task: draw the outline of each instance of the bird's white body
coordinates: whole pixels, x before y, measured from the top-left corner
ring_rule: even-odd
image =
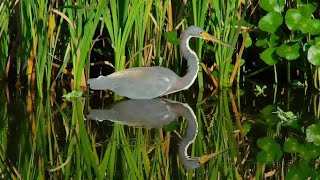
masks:
[[[108,89],[115,92],[120,95],[133,99],[150,99],[164,95],[169,94],[173,92],[172,86],[180,77],[171,70],[163,67],[154,66],[152,67],[141,67],[131,68],[116,72],[111,74],[107,76],[100,76],[97,78],[89,79],[90,88],[94,90],[99,90]]]
[[[127,69],[113,73],[107,76],[101,76],[97,78],[89,79],[88,84],[90,84],[90,88],[96,90],[103,90],[108,89],[120,95],[133,99],[150,99],[187,89],[193,84],[197,76],[199,68],[199,61],[197,56],[195,52],[189,48],[189,41],[191,37],[196,37],[208,40],[222,44],[230,46],[230,45],[217,39],[205,32],[200,27],[194,26],[190,26],[187,30],[183,32],[181,36],[180,47],[183,57],[187,60],[188,66],[188,71],[186,75],[182,77],[179,76],[171,70],[163,67],[154,66],[152,67],[139,67]]]

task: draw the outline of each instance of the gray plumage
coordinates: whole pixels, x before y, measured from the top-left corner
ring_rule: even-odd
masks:
[[[200,34],[204,32],[200,27],[194,26],[190,26],[187,30],[182,33],[181,37],[180,48],[184,58],[187,60],[188,66],[188,70],[185,76],[181,77],[171,70],[163,67],[154,66],[152,67],[139,67],[127,69],[113,73],[107,76],[101,76],[97,78],[89,79],[88,83],[91,89],[96,90],[104,90],[108,89],[120,95],[133,99],[150,99],[169,94],[179,91],[187,89],[193,84],[197,76],[199,65],[198,57],[194,51],[190,49],[189,44],[189,39],[192,37],[205,38]]]

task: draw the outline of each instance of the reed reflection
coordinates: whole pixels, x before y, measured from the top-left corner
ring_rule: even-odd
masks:
[[[187,128],[186,132],[181,141],[179,145],[178,153],[181,160],[184,165],[187,169],[196,169],[202,164],[214,157],[228,150],[219,151],[211,154],[193,158],[189,156],[187,151],[189,146],[195,141],[198,131],[198,124],[196,116],[194,112],[191,107],[187,104],[167,99],[161,98],[156,99],[140,100],[135,100],[131,99],[118,102],[112,105],[107,109],[92,109],[89,115],[87,115],[87,119],[101,121],[107,120],[118,123],[130,126],[146,127],[151,128],[160,128],[170,123],[179,117],[183,116],[187,121]]]

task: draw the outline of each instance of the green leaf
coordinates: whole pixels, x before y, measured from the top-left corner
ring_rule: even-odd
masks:
[[[268,105],[266,106],[262,109],[260,111],[261,114],[267,115],[274,114],[273,111],[274,113],[277,109],[278,108],[274,105]]]
[[[319,48],[320,46],[320,37],[315,37],[314,40],[314,45],[318,46]],[[312,44],[311,43],[311,45],[312,45]]]
[[[285,5],[285,1],[283,0],[260,0],[259,4],[261,8],[269,12],[277,12],[279,13],[283,11]]]
[[[286,13],[285,18],[285,22],[287,26],[290,30],[299,30],[301,26],[301,23],[303,23],[306,21],[302,21],[305,19],[301,13],[298,9],[289,9]]]
[[[258,153],[256,158],[259,163],[266,164],[270,164],[274,162],[275,160],[275,154],[270,152],[265,151],[262,151],[258,152]]]
[[[250,33],[246,33],[245,46],[247,48],[251,46],[252,44],[252,40],[249,34]]]
[[[176,121],[172,121],[172,122],[168,124],[163,127],[166,132],[172,132],[179,127],[180,123],[179,123]]]
[[[310,63],[314,65],[319,66],[320,64],[320,45],[312,45],[309,49],[308,51],[307,58]]]
[[[251,129],[251,125],[246,123],[247,124],[243,124],[242,128],[243,130],[243,134],[245,137],[250,130]]]
[[[168,42],[172,44],[177,45],[180,43],[179,37],[177,36],[177,32],[175,31],[168,31],[170,32],[165,32],[165,36]]]
[[[308,32],[312,35],[316,35],[320,34],[320,20],[318,19],[311,19],[308,21],[308,25],[309,29]]]
[[[265,50],[260,54],[260,58],[267,64],[270,65],[274,65],[278,62],[278,58],[276,56],[275,52],[277,48],[269,48]]]
[[[315,12],[317,7],[315,5],[308,3],[310,4],[304,4],[299,6],[298,9],[303,16],[307,18],[310,18],[313,12]]]
[[[283,57],[287,59],[288,60],[293,60],[297,59],[300,55],[300,45],[297,43],[296,43],[292,45],[291,46],[287,44],[282,44],[281,46],[277,48],[276,53],[281,57]]]
[[[283,148],[284,151],[288,153],[297,153],[301,151],[302,147],[302,146],[295,137],[289,137],[285,142]]]
[[[255,46],[260,47],[268,47],[268,40],[266,39],[257,39],[256,44],[255,42]]]
[[[275,33],[272,33],[270,37],[270,39],[268,43],[269,47],[274,47],[278,45],[281,39],[282,38]]]
[[[244,59],[240,59],[240,66],[243,66],[245,64],[245,60]]]
[[[316,123],[318,124],[313,124],[309,126],[306,130],[306,141],[309,142],[313,142],[315,145],[320,146],[320,123]]]
[[[312,171],[310,167],[309,166],[301,165],[297,168],[298,167],[290,168],[290,169],[288,173],[286,174],[285,179],[286,180],[297,180],[308,179],[309,176]]]
[[[319,158],[320,154],[319,147],[313,144],[309,144],[309,143],[302,146],[302,149],[300,153],[300,157],[305,160],[310,160],[315,158]]]
[[[258,138],[257,144],[260,149],[262,149],[263,150],[259,152],[257,156],[257,161],[261,162],[262,163],[271,163],[280,159],[281,158],[283,153],[282,153],[280,145],[272,138],[270,137],[264,137],[259,139]]]
[[[282,23],[283,22],[283,18],[281,14],[276,12],[271,12],[261,18],[258,24],[258,27],[263,31],[269,32],[270,33],[274,33],[277,29]]]
[[[302,23],[300,23],[299,31],[300,29],[301,31],[301,32],[305,34],[310,33],[312,35],[316,35],[320,34],[320,20],[318,19],[304,19]]]

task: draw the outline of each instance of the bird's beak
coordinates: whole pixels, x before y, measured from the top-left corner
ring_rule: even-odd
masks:
[[[232,47],[232,45],[228,43],[218,39],[206,32],[201,32],[200,35],[202,39],[211,41],[211,42],[223,45],[230,47]]]

